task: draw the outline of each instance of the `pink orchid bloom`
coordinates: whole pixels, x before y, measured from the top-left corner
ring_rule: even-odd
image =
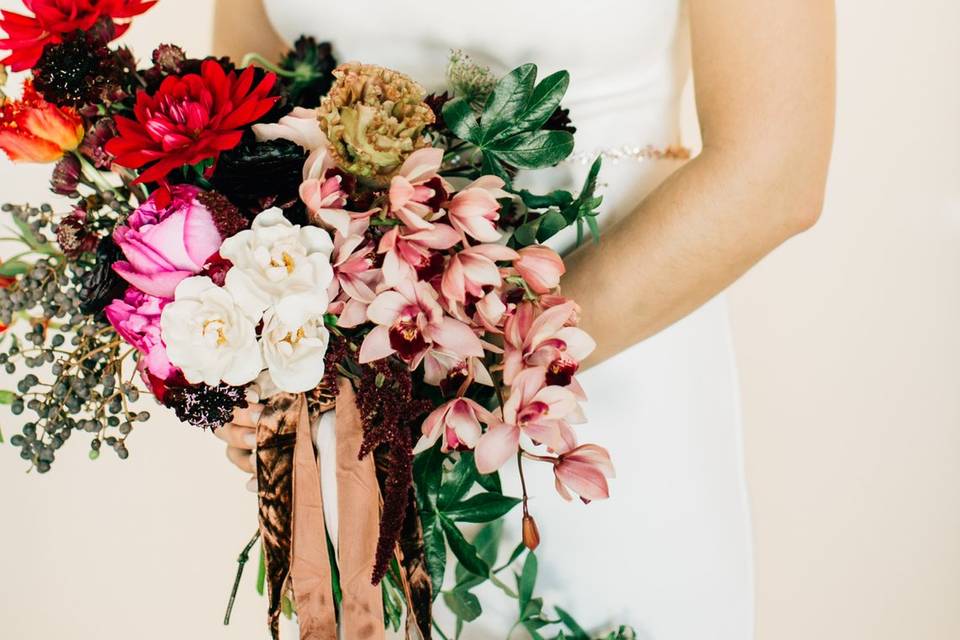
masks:
[[[381,238],[378,252],[384,254],[383,267],[384,278],[387,285],[393,287],[404,281],[423,280],[428,281],[442,273],[444,265],[444,256],[438,252],[447,250],[459,242],[460,236],[447,224],[434,224],[430,229],[403,234],[399,227],[394,227]]]
[[[583,330],[571,325],[576,316],[576,305],[572,300],[544,310],[537,315],[537,308],[530,302],[521,303],[505,323],[504,338],[504,381],[511,385],[525,367],[545,367],[547,383],[563,387],[571,385],[573,390],[579,397],[583,394],[573,377],[581,363],[596,347],[595,341]]]
[[[355,212],[344,209],[347,202],[347,193],[343,186],[344,176],[335,172],[324,177],[307,179],[301,183],[299,190],[300,198],[306,205],[311,223],[332,229],[344,235],[348,235],[351,222],[358,220],[365,220],[378,211],[374,209],[364,212]]]
[[[524,370],[518,375],[511,386],[510,395],[502,409],[504,420],[491,426],[476,445],[476,465],[481,474],[491,473],[504,465],[519,449],[521,432],[536,443],[543,444],[552,450],[565,451],[575,445],[575,439],[567,420],[581,420],[580,408],[574,394],[567,388],[546,384],[546,370],[543,366]]]
[[[374,267],[374,248],[372,242],[366,238],[368,220],[356,220],[349,225],[349,234],[345,236],[338,231],[334,234],[334,249],[331,261],[335,276],[328,290],[328,297],[332,302],[328,312],[338,315],[338,325],[347,328],[355,327],[367,321],[367,308],[373,301],[382,282],[381,270]]]
[[[404,280],[395,289],[380,293],[369,306],[367,310],[368,319],[377,325],[367,335],[362,343],[359,355],[359,363],[364,364],[396,354],[407,363],[411,372],[417,368],[430,351],[437,349],[456,354],[462,358],[483,356],[483,348],[479,339],[469,326],[444,314],[437,300],[437,293],[428,283]]]
[[[303,176],[305,180],[318,178],[336,165],[329,151],[329,142],[317,123],[317,110],[300,107],[295,107],[291,112],[283,117],[276,123],[253,124],[252,129],[258,141],[267,141],[279,139],[287,140],[299,145],[310,154],[304,165]]]
[[[595,500],[607,499],[609,495],[607,478],[615,478],[615,472],[608,450],[594,444],[585,444],[577,447],[559,456],[554,468],[556,489],[565,500],[572,500],[571,491],[585,503]]]
[[[518,256],[517,252],[510,248],[495,244],[484,244],[467,248],[454,255],[449,261],[443,276],[441,290],[446,297],[461,303],[466,303],[468,295],[476,299],[483,298],[486,293],[485,286],[499,289],[502,283],[502,276],[496,262],[515,260]]]
[[[501,236],[501,232],[497,230],[495,223],[499,219],[500,203],[496,200],[511,197],[503,190],[504,184],[503,180],[495,176],[487,175],[478,179],[456,194],[448,204],[448,216],[453,227],[459,231],[482,242],[497,242]]]
[[[524,280],[533,292],[539,295],[548,294],[558,286],[561,277],[565,272],[565,266],[561,257],[553,250],[548,247],[540,245],[535,245],[519,249],[519,257],[514,261],[513,265],[517,272]]]
[[[433,221],[444,215],[441,206],[446,200],[452,187],[437,174],[443,161],[443,148],[425,148],[413,152],[404,163],[397,174],[392,179],[388,195],[389,201],[389,211],[411,229],[420,231],[430,229]]]
[[[424,382],[431,385],[440,387],[445,394],[452,394],[458,392],[460,387],[466,381],[479,383],[488,386],[493,386],[493,381],[481,358],[472,356],[465,358],[458,354],[445,351],[441,349],[431,349],[424,358]]]
[[[429,414],[422,424],[422,436],[413,450],[414,455],[430,448],[443,436],[442,452],[462,449],[473,449],[480,438],[482,431],[481,422],[488,424],[495,420],[494,415],[469,398],[456,398],[442,405]]]

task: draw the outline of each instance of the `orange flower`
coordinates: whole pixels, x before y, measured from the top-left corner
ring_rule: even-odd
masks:
[[[82,120],[73,109],[57,107],[45,101],[34,88],[31,81],[27,80],[24,85],[23,95],[21,99],[0,104],[0,147],[13,162],[47,163],[57,161],[68,151],[76,150],[84,136]]]

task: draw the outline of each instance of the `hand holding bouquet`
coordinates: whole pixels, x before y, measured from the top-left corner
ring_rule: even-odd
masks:
[[[72,202],[69,212],[7,205],[26,251],[0,266],[5,285],[0,300],[6,352],[0,358],[10,374],[19,366],[50,368],[45,382],[31,372],[5,397],[17,415],[28,409],[36,415],[11,441],[37,470],[45,473],[72,433],[90,433],[92,458],[107,445],[124,459],[134,423],[150,416],[131,407],[139,395],[136,379],[184,422],[212,430],[229,421],[253,388],[268,404],[256,433],[263,563],[274,631],[280,609],[296,604],[303,638],[335,638],[337,612],[347,632],[361,622],[360,608],[379,625],[431,637],[433,601],[441,594],[449,549],[459,565],[442,598],[463,625],[482,614],[475,586],[489,579],[519,601],[519,621],[537,638],[552,624],[563,637],[587,637],[563,610],[552,619],[533,595],[539,534],[526,499],[504,496],[497,471],[510,462],[550,464],[564,499],[604,500],[613,468],[603,447],[579,443],[574,426],[583,422],[584,394],[574,375],[595,344],[577,325],[580,309],[559,290],[564,261],[544,243],[569,225],[597,236],[596,162],[580,194],[559,191],[540,195],[513,187],[516,173],[557,165],[573,152],[573,129],[561,104],[569,79],[564,71],[537,81],[537,67],[525,64],[499,80],[458,52],[449,67],[450,93],[428,94],[416,81],[388,68],[356,63],[337,66],[329,45],[302,38],[278,66],[239,66],[226,59],[191,60],[174,45],[160,46],[147,69],[138,70],[129,51],[109,44],[149,2],[26,3],[35,16],[4,16],[6,63],[13,71],[30,70],[21,99],[6,99],[0,110],[0,146],[14,161],[55,162],[52,187]],[[524,543],[495,571],[502,519],[520,503]],[[335,414],[336,472],[314,446],[310,429]],[[496,575],[526,554],[515,591]],[[339,504],[325,504],[321,485],[337,485]],[[471,541],[457,523],[488,523]]]

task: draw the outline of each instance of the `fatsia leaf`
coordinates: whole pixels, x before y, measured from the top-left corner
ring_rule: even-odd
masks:
[[[455,522],[480,523],[494,521],[503,516],[520,503],[520,499],[493,493],[482,493],[473,496],[466,500],[443,511],[444,516]]]
[[[444,594],[444,600],[451,611],[459,618],[467,622],[473,621],[479,617],[482,612],[482,608],[479,599],[470,591],[458,589]]]
[[[574,147],[574,140],[573,135],[566,131],[544,130],[520,133],[496,140],[485,146],[485,150],[497,156],[500,160],[522,169],[533,169],[554,166],[569,156]]]
[[[482,487],[489,492],[498,493],[502,493],[502,487],[499,472],[494,472],[489,474],[478,474],[477,483]]]
[[[434,447],[419,454],[414,461],[414,478],[418,480],[416,495],[421,511],[434,509],[437,501],[443,472],[443,463],[446,457],[441,450],[442,443],[438,442]]]
[[[569,86],[570,76],[566,70],[555,73],[542,80],[535,88],[532,95],[527,104],[511,125],[510,130],[517,131],[527,131],[539,129],[548,121],[558,108]]]
[[[513,70],[499,81],[487,100],[480,121],[483,131],[482,143],[491,140],[500,133],[511,126],[528,104],[534,91],[534,86],[538,68],[533,64],[525,64]]]
[[[479,576],[489,576],[489,566],[478,556],[476,548],[463,536],[456,524],[442,515],[438,516],[446,536],[449,546],[454,555],[467,570]]]

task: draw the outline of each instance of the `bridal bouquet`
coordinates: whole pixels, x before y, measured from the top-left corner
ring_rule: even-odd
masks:
[[[574,375],[595,344],[578,326],[579,308],[559,288],[564,261],[544,242],[568,226],[595,235],[597,161],[580,193],[535,194],[512,186],[518,172],[556,165],[572,153],[574,130],[561,104],[569,77],[562,71],[538,81],[535,65],[523,65],[499,80],[458,52],[450,59],[448,92],[429,94],[414,80],[388,68],[356,63],[337,65],[329,45],[304,38],[278,63],[189,58],[173,44],[156,48],[150,66],[139,68],[131,51],[111,44],[153,1],[23,0],[30,14],[2,13],[4,66],[26,74],[19,99],[4,96],[0,111],[0,146],[13,161],[54,163],[50,186],[70,204],[65,207],[5,205],[20,251],[0,265],[1,364],[8,373],[32,369],[0,397],[16,415],[33,414],[9,441],[38,472],[46,473],[68,440],[86,435],[92,460],[109,448],[124,459],[135,424],[150,419],[133,405],[145,390],[186,423],[216,430],[254,394],[266,405],[257,428],[257,474],[260,505],[261,591],[266,587],[274,636],[281,611],[296,609],[304,638],[380,637],[388,627],[414,637],[447,636],[433,619],[434,600],[441,599],[457,618],[455,634],[483,613],[474,588],[488,579],[518,602],[517,622],[534,637],[589,638],[566,612],[535,597],[539,534],[525,497],[504,496],[497,471],[507,463],[552,465],[559,494],[588,501],[606,498],[613,465],[605,449],[576,439],[584,394]],[[500,556],[502,519],[520,505],[523,539],[510,556]],[[463,522],[483,525],[473,537],[460,530]],[[630,637],[623,628],[607,637]]]

